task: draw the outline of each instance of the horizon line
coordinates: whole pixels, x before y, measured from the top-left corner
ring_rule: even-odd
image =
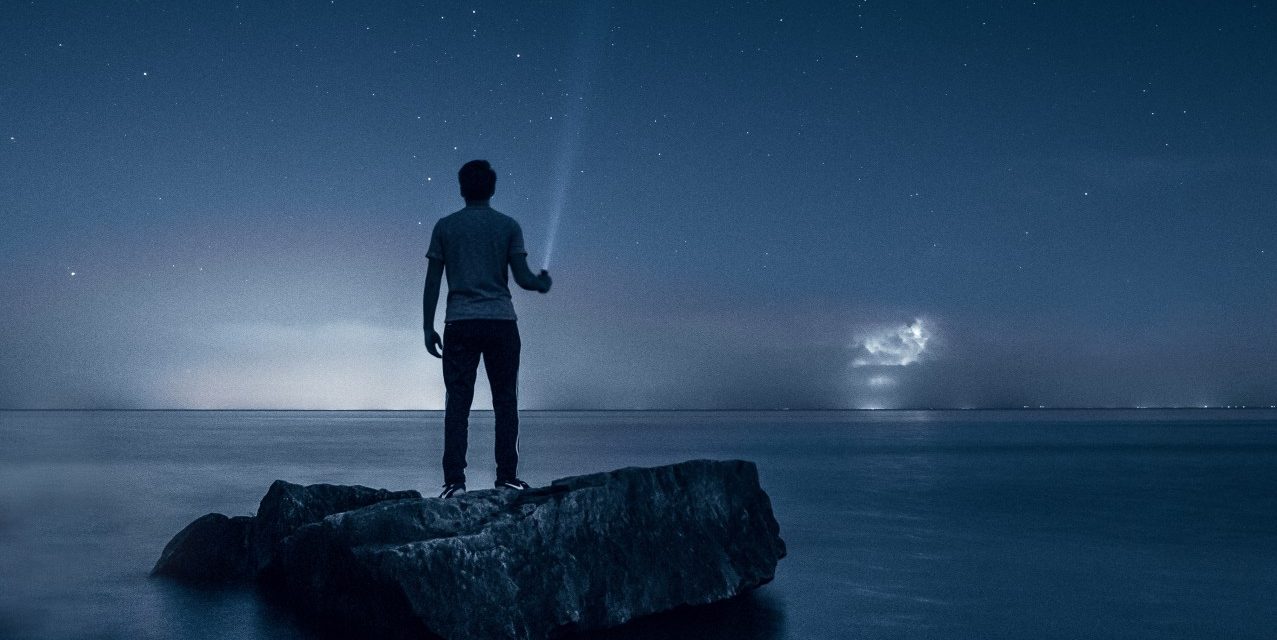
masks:
[[[902,411],[1087,411],[1198,410],[1277,410],[1277,405],[1205,405],[1201,406],[1169,405],[1163,406],[1071,406],[1064,407],[1034,406],[944,407],[854,408],[781,408],[768,409],[748,408],[688,408],[560,409],[519,409],[519,413],[565,413],[676,412],[699,413],[721,412],[752,413],[815,412],[879,412]],[[44,408],[0,408],[0,412],[60,412],[81,411],[104,412],[417,412],[443,413],[445,409],[396,409],[374,408],[350,409],[281,408]],[[492,413],[493,409],[473,409],[470,413]]]

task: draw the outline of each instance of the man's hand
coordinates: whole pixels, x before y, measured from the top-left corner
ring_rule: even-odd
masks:
[[[552,281],[547,271],[542,269],[539,274],[534,275],[528,266],[526,254],[519,253],[510,256],[509,264],[511,272],[517,285],[526,290],[545,293],[550,290]]]
[[[433,357],[441,358],[442,342],[440,335],[432,329],[426,331],[425,343],[428,351]]]

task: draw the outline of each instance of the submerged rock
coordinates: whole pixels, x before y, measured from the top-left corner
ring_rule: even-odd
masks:
[[[204,546],[211,571],[216,566],[244,567],[296,611],[356,633],[405,637],[484,638],[543,638],[619,625],[639,616],[727,599],[769,582],[785,549],[766,493],[761,488],[752,462],[696,460],[657,468],[632,468],[559,480],[546,487],[521,492],[488,490],[444,500],[386,492],[358,494],[368,503],[343,510],[327,491],[351,488],[331,487],[321,491],[277,481],[269,493],[288,497],[264,502],[248,533],[227,531],[229,542],[209,542],[218,530],[206,521],[199,536],[187,532],[213,515],[198,520],[171,541],[162,557],[180,557],[188,568],[201,556],[191,545]],[[155,572],[190,579],[191,572],[159,571]],[[242,563],[220,561],[239,557]]]

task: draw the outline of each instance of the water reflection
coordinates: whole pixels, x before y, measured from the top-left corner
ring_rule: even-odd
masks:
[[[278,640],[325,640],[348,637],[349,631],[307,620],[293,612],[268,593],[249,587],[205,588],[158,579],[151,581],[158,596],[157,608],[142,634],[151,637],[212,638],[256,638]],[[692,638],[699,640],[775,640],[785,636],[785,618],[782,603],[764,588],[727,601],[648,616],[614,629],[565,636],[565,640],[658,640]],[[216,626],[207,624],[210,617],[221,621]],[[430,640],[428,636],[417,640]]]
[[[210,587],[182,584],[167,579],[158,578],[147,580],[156,596],[155,608],[141,637],[192,638],[224,638],[290,640],[307,640],[315,636],[298,625],[296,619],[287,612],[271,604],[257,588],[250,586]],[[218,624],[209,624],[210,620],[217,620]]]
[[[785,617],[782,603],[769,595],[765,588],[727,601],[704,606],[687,608],[646,617],[611,630],[575,635],[573,640],[657,640],[691,638],[698,640],[771,640],[784,637]]]

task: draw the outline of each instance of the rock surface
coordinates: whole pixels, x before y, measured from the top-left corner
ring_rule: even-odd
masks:
[[[213,512],[195,520],[175,536],[165,547],[151,574],[195,582],[213,583],[245,581],[257,578],[268,565],[278,544],[300,526],[318,521],[327,516],[389,500],[422,498],[420,493],[413,490],[394,492],[366,487],[323,484],[303,486],[277,480],[270,487],[260,503],[256,517],[242,516],[229,517]]]
[[[251,534],[250,547],[255,571],[260,572],[267,569],[275,554],[278,544],[303,525],[320,521],[327,516],[357,509],[389,500],[422,499],[422,495],[415,490],[391,491],[360,486],[346,486],[323,484],[304,486],[276,480],[270,487],[260,503]]]
[[[357,633],[398,637],[489,638],[544,638],[615,626],[648,614],[727,599],[769,582],[785,549],[766,493],[759,486],[756,468],[751,462],[697,460],[662,467],[625,469],[558,480],[546,487],[521,492],[486,490],[447,500],[421,498],[413,492],[374,491],[365,487],[301,486],[276,481],[251,522],[210,514],[186,527],[166,548],[153,573],[193,579],[202,557],[210,574],[255,578],[290,606],[315,620]]]

